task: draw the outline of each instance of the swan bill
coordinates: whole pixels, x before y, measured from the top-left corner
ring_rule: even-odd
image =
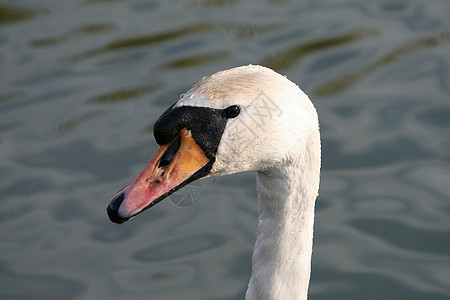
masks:
[[[191,182],[206,175],[211,168],[212,162],[205,154],[201,147],[197,144],[190,131],[185,128],[183,128],[175,139],[169,143],[159,147],[145,168],[137,178],[129,185],[114,195],[109,204],[107,210],[110,220],[115,223],[122,223],[157,203],[182,187]]]
[[[173,105],[160,116],[155,124],[154,129],[155,140],[160,146],[139,176],[129,185],[114,195],[107,208],[107,212],[111,221],[115,223],[122,223],[154,205],[189,183],[195,180],[208,175],[215,161],[216,152],[227,121],[230,117],[226,109],[218,109],[203,107],[182,106],[178,107]]]

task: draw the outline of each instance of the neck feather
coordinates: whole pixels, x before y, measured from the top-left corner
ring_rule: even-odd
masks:
[[[252,261],[252,274],[246,296],[246,300],[257,299],[306,299],[308,290],[310,276],[314,217],[314,206],[318,191],[320,166],[320,149],[310,149],[298,161],[289,163],[283,167],[257,173],[257,183],[259,206],[259,221],[255,246]]]

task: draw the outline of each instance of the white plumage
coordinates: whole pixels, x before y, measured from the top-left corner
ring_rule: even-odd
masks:
[[[223,109],[231,105],[239,105],[243,111],[240,116],[228,122],[219,145],[218,151],[210,175],[222,175],[245,171],[256,171],[259,206],[259,218],[258,232],[252,259],[252,274],[245,299],[283,299],[306,299],[310,275],[315,200],[318,194],[320,166],[320,139],[317,113],[309,98],[293,83],[286,78],[267,68],[259,66],[244,66],[220,72],[204,78],[180,98],[175,106],[197,106]]]

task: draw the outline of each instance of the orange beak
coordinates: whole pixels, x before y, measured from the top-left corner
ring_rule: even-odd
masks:
[[[192,136],[190,131],[184,128],[176,138],[170,143],[159,147],[145,168],[137,178],[129,185],[113,196],[107,209],[110,220],[116,223],[122,223],[146,209],[150,207],[185,185],[202,176],[194,177],[201,169],[207,165],[210,161],[205,155],[204,151],[199,147]],[[180,148],[176,149],[178,142]]]

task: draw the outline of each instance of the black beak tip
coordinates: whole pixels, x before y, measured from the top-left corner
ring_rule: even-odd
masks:
[[[119,224],[123,223],[129,219],[130,218],[125,218],[119,215],[119,210],[120,206],[125,198],[125,194],[126,193],[122,192],[114,196],[107,208],[107,213],[111,222],[113,222]]]

